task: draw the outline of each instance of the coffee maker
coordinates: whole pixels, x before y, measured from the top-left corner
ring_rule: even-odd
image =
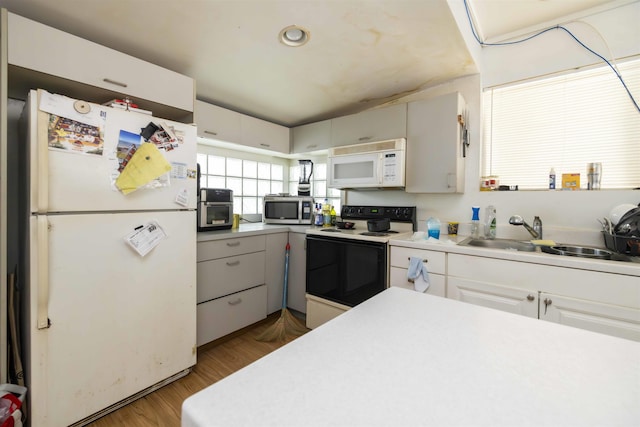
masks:
[[[299,160],[299,171],[298,196],[310,196],[310,190],[311,188],[310,179],[313,172],[313,162],[310,160]]]

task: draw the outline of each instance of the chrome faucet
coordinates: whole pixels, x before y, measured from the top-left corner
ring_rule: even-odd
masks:
[[[540,216],[535,216],[533,223],[533,227],[526,223],[523,218],[519,215],[513,215],[509,220],[510,225],[522,225],[531,235],[535,239],[542,239],[543,232],[542,231],[542,222],[539,217]]]

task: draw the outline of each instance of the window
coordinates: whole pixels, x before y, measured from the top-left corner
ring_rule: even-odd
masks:
[[[234,198],[234,213],[243,214],[262,214],[263,195],[284,192],[284,172],[285,168],[282,164],[278,164],[223,156],[198,153],[197,160],[201,170],[200,186],[207,188],[227,188],[233,190]]]
[[[549,169],[554,168],[557,176],[557,188],[560,188],[562,173],[581,173],[581,188],[586,189],[587,162],[602,162],[601,189],[626,189],[640,187],[640,115],[618,78],[607,65],[593,69],[585,69],[566,75],[549,77],[508,86],[487,89],[483,95],[483,118],[484,122],[482,176],[499,176],[500,184],[518,185],[520,189],[547,189]],[[618,64],[618,68],[629,90],[640,104],[640,59]]]
[[[315,200],[317,202],[323,202],[326,197],[330,205],[333,205],[336,211],[339,215],[341,209],[340,190],[327,187],[327,164],[314,162],[313,171],[311,178],[311,195]],[[300,167],[296,164],[289,167],[289,184],[290,194],[297,195]]]

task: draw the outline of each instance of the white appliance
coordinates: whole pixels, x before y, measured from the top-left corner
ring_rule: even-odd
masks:
[[[164,384],[187,374],[196,361],[196,127],[54,95],[41,90],[30,92],[25,109],[28,142],[26,223],[28,246],[25,250],[26,286],[24,298],[23,325],[26,373],[31,425],[40,427],[84,424]],[[137,168],[129,171],[135,184],[146,182],[150,173],[163,163],[155,151],[140,157],[117,156],[116,150],[122,153],[151,122],[177,137],[177,143],[154,142],[154,147],[170,166],[170,172],[126,195],[113,184],[116,177],[125,176],[127,169],[117,172],[123,161]],[[136,149],[144,153],[143,143]]]
[[[341,189],[360,188],[401,188],[405,186],[406,138],[390,140],[330,148],[328,155],[328,175],[329,187]]]

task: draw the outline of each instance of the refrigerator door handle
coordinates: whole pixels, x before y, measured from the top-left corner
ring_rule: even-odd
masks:
[[[48,239],[48,222],[47,217],[41,214],[37,218],[37,258],[38,269],[37,292],[37,329],[46,329],[50,327],[50,322],[48,316],[49,290],[49,281],[48,248],[49,244]]]

